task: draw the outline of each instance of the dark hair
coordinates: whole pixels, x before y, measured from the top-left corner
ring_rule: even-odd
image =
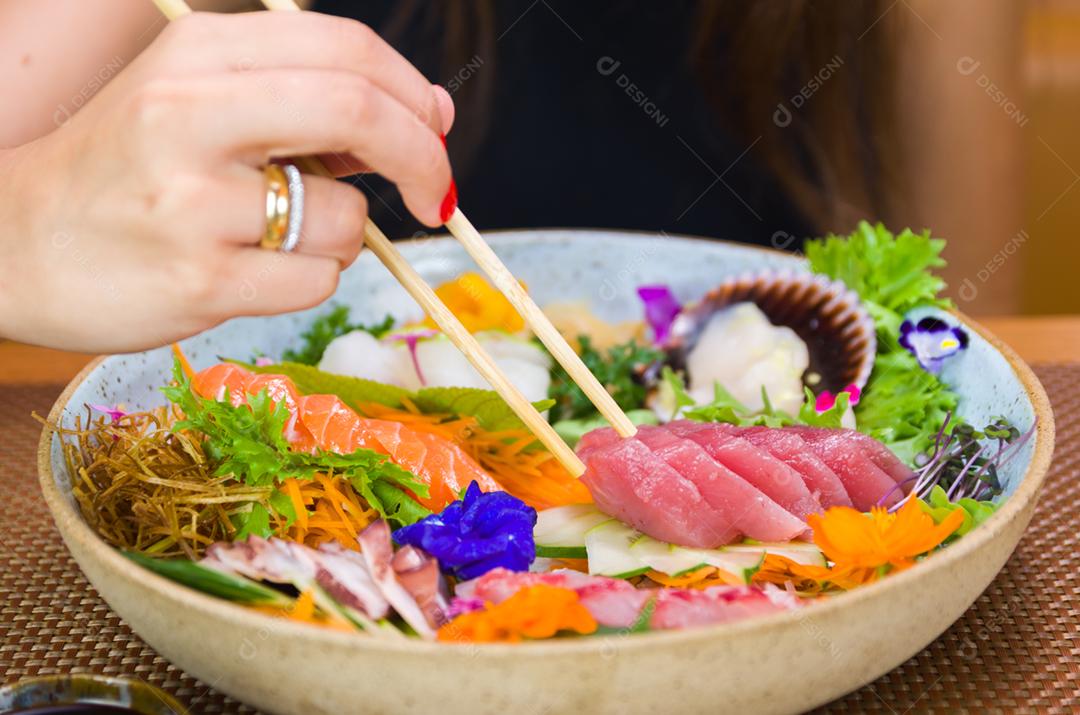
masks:
[[[697,35],[688,42],[687,66],[701,79],[718,119],[745,140],[818,230],[844,230],[860,218],[889,219],[899,158],[895,145],[895,55],[884,27],[889,7],[887,0],[700,0]],[[477,56],[484,58],[485,71],[460,87],[453,97],[459,113],[452,156],[456,168],[465,169],[487,130],[495,75],[498,70],[494,0],[447,0],[437,3],[401,0],[382,32],[422,68],[445,84],[452,73]],[[800,103],[798,98],[813,90],[813,102]]]

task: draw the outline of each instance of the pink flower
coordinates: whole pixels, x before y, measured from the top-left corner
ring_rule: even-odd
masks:
[[[823,413],[835,407],[836,397],[832,392],[824,391],[817,396],[815,403],[815,410],[819,413]],[[840,392],[849,394],[849,404],[852,405],[858,404],[861,394],[861,390],[854,384],[850,384]]]

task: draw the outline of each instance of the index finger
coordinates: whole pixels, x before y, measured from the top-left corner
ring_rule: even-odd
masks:
[[[172,69],[181,74],[201,74],[226,70],[239,71],[279,69],[321,69],[344,70],[362,75],[411,111],[417,120],[439,135],[447,130],[434,88],[421,72],[369,27],[357,21],[311,12],[253,12],[236,14],[196,13],[176,20],[167,27],[165,45],[180,44],[180,51],[170,53],[167,61]]]

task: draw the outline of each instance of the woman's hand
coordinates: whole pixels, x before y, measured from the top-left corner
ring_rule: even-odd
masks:
[[[361,247],[367,202],[353,186],[307,174],[304,223],[297,252],[284,255],[257,248],[265,222],[265,186],[261,167],[270,159],[319,153],[338,174],[377,171],[397,184],[410,211],[426,225],[439,225],[440,206],[451,184],[451,172],[441,136],[452,120],[452,105],[446,92],[436,88],[371,30],[355,22],[311,13],[255,13],[239,15],[193,15],[172,23],[154,43],[64,126],[31,144],[0,154],[0,336],[27,342],[92,352],[139,350],[189,336],[235,316],[272,314],[307,308],[325,300],[335,289],[340,269],[353,261]]]

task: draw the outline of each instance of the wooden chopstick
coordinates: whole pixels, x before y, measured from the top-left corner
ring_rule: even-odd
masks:
[[[600,413],[623,438],[632,437],[637,429],[610,394],[585,365],[578,355],[487,243],[458,207],[445,225],[497,288],[503,293],[554,358],[567,372],[569,376],[583,391]],[[292,0],[260,0],[268,9],[298,11],[302,9]]]
[[[515,413],[541,442],[574,477],[584,474],[585,466],[573,451],[528,400],[509,380],[475,338],[437,296],[434,291],[408,263],[388,238],[370,219],[365,222],[365,243],[420,306],[428,314],[481,375],[507,403]],[[192,12],[183,0],[152,0],[170,21]],[[329,176],[333,175],[317,157],[301,157],[296,162],[311,172]],[[300,10],[291,0],[264,0],[265,4],[272,9]]]
[[[570,377],[582,390],[601,414],[622,438],[633,437],[637,429],[610,394],[585,365],[578,355],[484,239],[460,210],[456,209],[445,225],[499,290],[503,293],[555,359],[567,372]]]

